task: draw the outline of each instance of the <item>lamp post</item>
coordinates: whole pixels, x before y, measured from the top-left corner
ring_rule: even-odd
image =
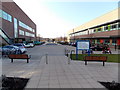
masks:
[[[74,29],[73,27],[73,33],[74,37],[73,40],[75,43],[75,38]]]

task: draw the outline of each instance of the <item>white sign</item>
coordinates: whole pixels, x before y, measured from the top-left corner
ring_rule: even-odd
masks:
[[[78,41],[77,44],[77,49],[89,49],[89,44],[90,46],[89,41]]]

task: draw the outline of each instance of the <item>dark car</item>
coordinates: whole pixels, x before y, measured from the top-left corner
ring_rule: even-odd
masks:
[[[75,42],[71,42],[70,45],[76,47],[77,45],[77,43]]]
[[[20,51],[21,54],[27,52],[27,51],[23,43],[16,43],[12,45],[19,47]]]
[[[92,49],[94,51],[101,51],[105,48],[103,46],[99,45],[93,45],[95,46],[91,46],[90,49]]]
[[[9,45],[1,47],[2,56],[3,55],[16,54],[20,54],[20,50],[19,47],[11,45]]]

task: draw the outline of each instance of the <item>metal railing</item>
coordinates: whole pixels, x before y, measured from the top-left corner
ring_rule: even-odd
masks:
[[[6,32],[2,29],[0,27],[0,35],[8,44],[12,44],[13,42],[11,38],[10,39]]]

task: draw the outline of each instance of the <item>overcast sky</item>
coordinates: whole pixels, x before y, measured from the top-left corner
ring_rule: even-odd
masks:
[[[47,38],[53,38],[57,37],[66,36],[67,31],[72,29],[76,27],[81,25],[82,24],[102,15],[115,9],[118,7],[118,0],[96,0],[98,2],[95,2],[95,0],[87,0],[14,0],[25,13],[36,23],[37,27],[37,35],[40,34],[40,36]],[[105,2],[106,1],[108,2]]]

